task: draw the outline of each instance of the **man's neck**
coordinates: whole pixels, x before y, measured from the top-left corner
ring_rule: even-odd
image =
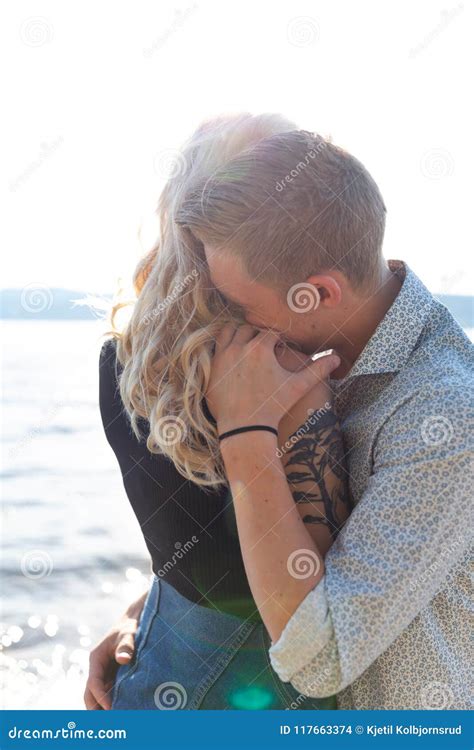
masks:
[[[341,358],[341,365],[332,373],[331,378],[340,379],[346,376],[392,305],[400,290],[403,282],[397,274],[386,267],[383,274],[381,282],[374,294],[364,298],[354,298],[352,309],[339,329],[337,335],[334,339],[334,347]]]

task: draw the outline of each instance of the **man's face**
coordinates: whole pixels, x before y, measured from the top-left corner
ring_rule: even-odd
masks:
[[[246,273],[238,259],[221,251],[217,251],[205,244],[204,248],[212,282],[226,300],[241,307],[247,322],[257,328],[270,329],[280,334],[283,340],[299,345],[302,351],[308,354],[313,353],[326,344],[327,339],[322,332],[318,335],[318,310],[302,312],[290,305],[285,295],[270,287],[250,278]]]

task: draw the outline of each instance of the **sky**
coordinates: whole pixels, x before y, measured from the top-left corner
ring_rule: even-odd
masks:
[[[189,0],[182,2],[84,2],[73,5],[55,0],[10,3],[0,27],[1,49],[9,117],[3,119],[2,157],[3,251],[1,287],[64,286],[95,294],[113,291],[119,278],[128,279],[139,257],[154,238],[153,209],[165,180],[168,159],[204,118],[228,111],[281,112],[305,129],[329,136],[365,164],[379,185],[388,210],[384,257],[404,259],[434,293],[472,294],[474,275],[471,223],[472,127],[469,107],[472,5],[455,0],[384,3],[368,0],[351,1]]]

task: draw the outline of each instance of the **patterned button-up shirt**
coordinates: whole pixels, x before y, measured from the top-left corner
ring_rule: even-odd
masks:
[[[326,556],[324,576],[303,600],[286,625],[279,639],[268,649],[272,665],[281,680],[289,682],[304,695],[322,697],[336,694],[339,709],[464,709],[472,707],[472,584],[469,549],[474,481],[473,429],[474,425],[474,347],[446,308],[432,296],[417,276],[402,261],[389,261],[390,265],[404,280],[399,294],[345,379],[329,381],[334,393],[334,408],[341,422],[351,494],[355,508]]]

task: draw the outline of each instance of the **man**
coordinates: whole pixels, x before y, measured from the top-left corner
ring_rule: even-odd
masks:
[[[470,664],[470,589],[468,543],[471,522],[471,488],[474,477],[472,455],[472,384],[469,372],[473,349],[446,309],[436,302],[410,269],[391,260],[390,269],[406,276],[397,297],[357,359],[350,355],[351,331],[339,327],[343,341],[329,343],[345,351],[345,377],[329,381],[345,441],[345,458],[354,510],[324,559],[320,556],[317,575],[298,576],[288,563],[292,550],[298,549],[302,559],[318,552],[289,513],[291,501],[288,486],[274,456],[279,441],[269,432],[248,432],[223,440],[221,448],[235,501],[239,536],[253,594],[274,644],[270,648],[271,663],[281,680],[288,681],[304,695],[323,697],[337,693],[339,709],[419,708],[469,708],[472,691]],[[278,388],[263,369],[259,348],[266,348],[269,363],[271,346],[243,326],[239,331],[226,330],[217,352],[220,395],[210,404],[221,431],[251,423],[277,424],[280,415],[269,399]],[[243,381],[247,392],[257,394],[253,405],[243,406],[237,395]],[[326,290],[321,306],[331,299],[331,292],[317,276],[308,281]],[[283,520],[286,527],[277,544],[270,532]],[[209,257],[215,276],[224,261]],[[317,441],[323,430],[317,421],[311,436]],[[236,267],[225,276],[236,281]],[[220,406],[225,416],[219,421]]]
[[[316,364],[290,375],[278,363],[274,348],[281,339],[297,344],[306,355],[332,347],[338,355],[329,383],[334,406],[327,417],[315,422],[310,433],[316,447],[331,428],[330,448],[315,454],[311,470],[323,477],[328,452],[333,472],[338,466],[354,509],[345,525],[333,529],[335,540],[325,556],[293,507],[301,500],[282,471],[278,436],[265,429],[231,435],[221,441],[221,450],[234,500],[239,538],[252,592],[272,641],[269,651],[274,670],[303,694],[318,697],[337,694],[339,709],[470,708],[470,654],[468,548],[471,519],[473,392],[472,384],[473,347],[458,325],[404,262],[382,259],[385,207],[374,180],[360,163],[344,151],[304,130],[263,140],[247,155],[237,158],[206,182],[206,200],[202,200],[202,186],[184,204],[181,219],[202,243],[211,280],[225,298],[245,311],[248,326],[223,328],[216,344],[211,381],[206,397],[220,433],[255,423],[277,429],[287,410],[305,394],[317,377]],[[308,576],[293,565],[298,556],[314,562]],[[223,235],[219,235],[223,206],[227,212]],[[307,157],[310,150],[318,155],[312,164]]]

